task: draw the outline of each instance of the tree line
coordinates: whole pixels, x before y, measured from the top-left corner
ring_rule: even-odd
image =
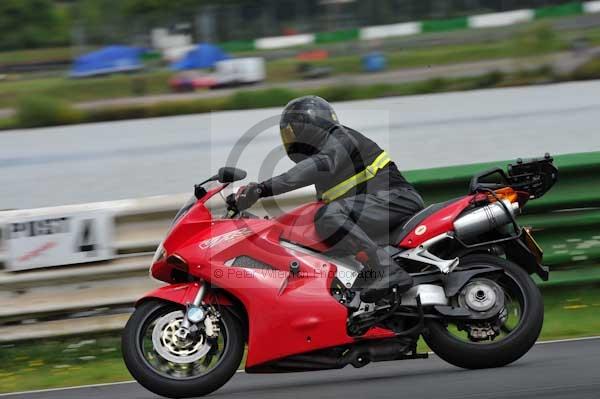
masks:
[[[203,16],[210,15],[212,32],[211,40],[220,41],[244,39],[298,32],[311,32],[435,18],[443,18],[513,9],[538,7],[569,2],[574,0],[362,0],[339,2],[316,0],[0,0],[0,51],[5,50],[73,45],[98,45],[114,43],[147,45],[150,29],[157,27],[187,26],[187,30],[197,42],[203,38]]]
[[[258,2],[254,0],[80,0],[0,0],[0,50],[6,50],[60,46],[68,45],[78,41],[88,44],[102,44],[130,39],[137,34],[147,34],[147,28],[189,20],[199,8],[210,4],[251,3]]]

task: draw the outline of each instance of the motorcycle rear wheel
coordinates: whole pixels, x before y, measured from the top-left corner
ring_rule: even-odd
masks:
[[[518,301],[521,305],[519,323],[498,341],[475,342],[457,338],[448,327],[448,323],[437,320],[428,320],[426,331],[423,335],[426,342],[433,351],[441,358],[449,363],[462,368],[473,369],[500,367],[515,361],[527,353],[534,344],[539,336],[543,323],[544,312],[543,301],[540,291],[531,278],[523,269],[514,263],[505,259],[483,254],[470,255],[462,259],[460,265],[465,266],[486,265],[504,268],[504,273],[514,290],[521,291],[509,293],[514,296],[520,295]]]
[[[148,344],[148,332],[152,332],[152,326],[169,317],[183,317],[183,308],[172,303],[156,300],[152,300],[139,305],[127,323],[122,336],[122,352],[125,363],[132,376],[144,387],[154,393],[168,398],[183,398],[203,396],[216,390],[226,383],[235,373],[242,360],[245,344],[241,324],[225,307],[220,311],[219,326],[221,333],[217,346],[218,352],[215,357],[211,350],[200,358],[191,360],[189,364],[181,363],[176,363],[171,359],[161,358],[159,351],[152,347],[152,341]],[[171,323],[177,323],[176,319]]]

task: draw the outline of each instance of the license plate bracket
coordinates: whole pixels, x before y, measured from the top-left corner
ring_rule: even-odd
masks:
[[[525,229],[524,229],[523,233],[523,237],[525,242],[527,246],[531,251],[534,255],[539,263],[541,263],[543,255],[543,251],[539,244],[537,242],[533,237],[529,230]]]

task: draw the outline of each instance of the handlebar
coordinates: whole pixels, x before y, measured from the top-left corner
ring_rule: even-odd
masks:
[[[227,218],[233,218],[240,213],[239,209],[237,208],[237,204],[234,193],[228,194],[225,200],[227,207],[227,212],[225,216]]]

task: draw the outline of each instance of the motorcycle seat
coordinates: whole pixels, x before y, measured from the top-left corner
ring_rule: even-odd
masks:
[[[440,203],[431,204],[417,213],[403,224],[391,229],[389,236],[389,238],[383,237],[376,237],[375,239],[378,244],[383,245],[396,245],[402,242],[406,236],[430,216],[448,205],[456,201],[458,199],[453,199]]]

